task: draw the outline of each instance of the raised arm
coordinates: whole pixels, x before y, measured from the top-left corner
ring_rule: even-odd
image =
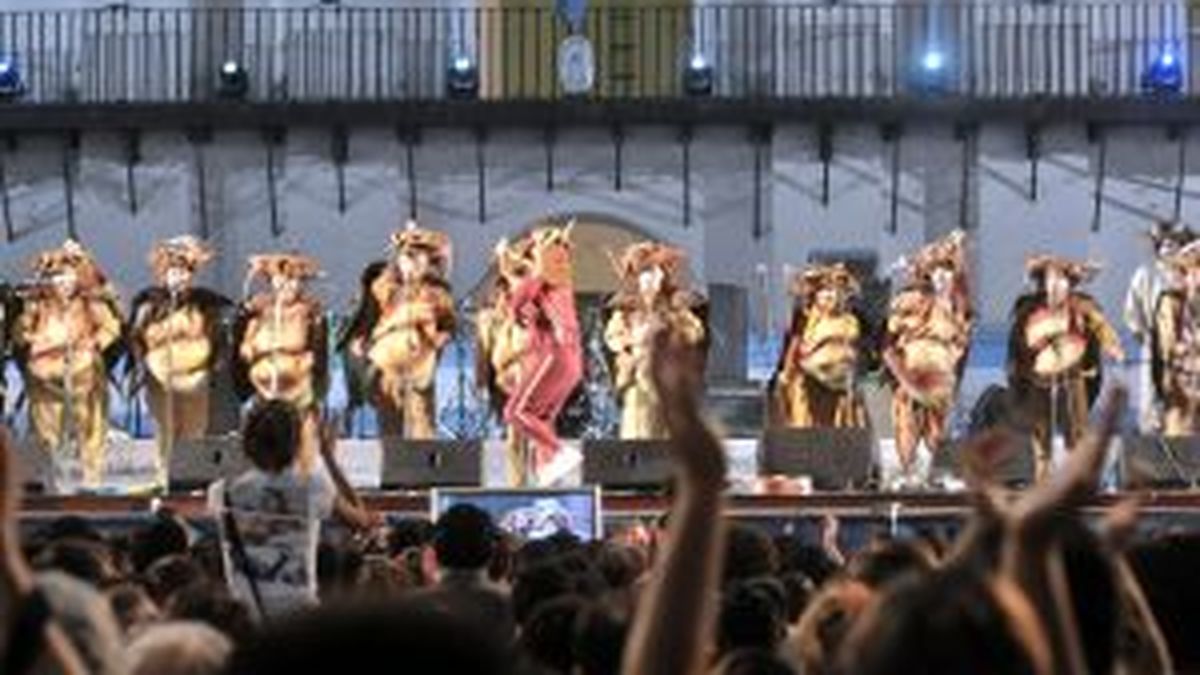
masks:
[[[30,620],[29,614],[22,618],[20,613],[35,590],[33,574],[22,554],[19,539],[17,522],[21,498],[21,485],[12,444],[7,432],[0,430],[0,669],[5,669],[15,649],[32,649],[30,673],[60,673],[66,675],[85,675],[87,671],[81,658],[52,616],[41,625],[40,632],[32,635],[16,635],[14,630],[20,622]],[[17,638],[23,640],[21,645],[9,644],[10,639]],[[36,645],[25,642],[27,637],[41,642]],[[35,624],[24,623],[27,627]]]
[[[668,332],[663,331],[656,342],[652,372],[663,403],[665,420],[671,437],[677,488],[661,556],[651,571],[643,599],[634,618],[622,668],[623,675],[681,675],[704,672],[705,650],[714,642],[713,634],[725,530],[722,493],[725,477],[725,459],[720,442],[705,423],[699,409],[699,393],[702,387],[699,350],[669,341]]]

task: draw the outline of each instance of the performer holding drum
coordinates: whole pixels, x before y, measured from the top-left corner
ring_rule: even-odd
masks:
[[[1036,477],[1040,481],[1049,475],[1052,457],[1052,440],[1055,430],[1061,430],[1067,450],[1073,448],[1083,432],[1091,405],[1100,389],[1103,368],[1102,354],[1117,362],[1125,359],[1119,337],[1093,298],[1077,289],[1095,276],[1098,270],[1095,266],[1049,255],[1034,255],[1027,260],[1026,270],[1035,290],[1018,298],[1014,306],[1008,353],[1008,370],[1010,385],[1032,428]]]
[[[18,290],[20,307],[13,333],[15,355],[25,380],[31,433],[40,447],[53,456],[56,478],[64,459],[82,459],[82,482],[85,489],[99,489],[103,477],[108,421],[108,374],[123,350],[123,325],[118,298],[96,261],[77,241],[69,240],[60,247],[40,254],[34,262],[34,281]]]
[[[614,356],[614,387],[621,406],[620,438],[625,439],[664,439],[666,431],[656,391],[650,376],[651,347],[657,333],[662,330],[670,331],[676,340],[690,344],[699,344],[705,339],[705,326],[693,308],[697,304],[693,293],[686,288],[683,278],[686,272],[686,259],[679,249],[659,243],[645,242],[630,245],[616,263],[621,287],[610,303],[612,311],[605,328],[605,344]]]
[[[256,279],[265,278],[269,286],[243,300],[234,330],[234,340],[238,354],[235,376],[241,398],[275,399],[288,401],[302,411],[305,420],[302,465],[307,468],[315,457],[318,439],[318,409],[324,398],[328,383],[327,344],[328,329],[320,301],[305,289],[305,283],[319,275],[319,264],[312,258],[298,254],[264,254],[250,257],[245,285],[248,290]]]
[[[362,382],[380,415],[381,435],[389,438],[430,439],[436,436],[436,406],[434,383],[439,353],[453,336],[455,324],[454,303],[446,278],[450,262],[450,242],[444,234],[419,227],[410,220],[404,229],[392,235],[393,261],[370,265],[363,276],[359,305],[341,342],[364,375]]]
[[[512,244],[505,242],[498,244],[495,251],[496,273],[492,287],[476,313],[476,382],[485,387],[493,413],[503,418],[503,410],[521,380],[522,356],[527,348],[528,335],[517,318],[511,302],[512,290],[526,273],[529,262],[527,253],[533,239],[527,237]],[[513,486],[529,483],[526,440],[514,425],[505,425],[505,447],[507,484]]]
[[[1162,292],[1157,304],[1152,344],[1154,382],[1163,413],[1162,434],[1168,437],[1190,436],[1200,432],[1200,242],[1193,242],[1163,261],[1172,268],[1177,285]]]
[[[851,300],[860,290],[859,282],[843,263],[828,265],[815,265],[798,274],[791,288],[798,301],[771,386],[771,397],[781,423],[793,427],[843,428],[866,427],[868,422],[864,402],[857,385],[860,366],[865,359],[867,326],[852,308]]]
[[[966,360],[973,320],[970,296],[967,286],[965,235],[960,230],[923,248],[906,264],[908,280],[892,300],[888,319],[883,358],[893,381],[892,411],[901,473],[897,481],[907,487],[922,482],[913,472],[918,447],[922,442],[930,452],[935,452],[946,438],[947,424]]]
[[[134,390],[144,382],[147,389],[147,400],[157,428],[157,486],[165,488],[171,452],[177,441],[199,439],[207,434],[214,371],[223,360],[224,340],[221,333],[221,312],[233,304],[229,299],[209,289],[193,286],[194,275],[213,258],[213,251],[193,236],[180,236],[161,242],[154,247],[148,258],[156,284],[139,293],[132,302],[130,344],[135,376]]]

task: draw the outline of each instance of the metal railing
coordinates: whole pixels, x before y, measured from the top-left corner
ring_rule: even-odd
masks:
[[[973,3],[873,4],[847,2],[812,4],[635,4],[589,8],[576,28],[592,42],[596,82],[584,99],[656,99],[686,96],[682,75],[697,53],[712,67],[712,97],[721,99],[863,97],[895,97],[935,91],[977,98],[1135,96],[1143,93],[1143,74],[1167,52],[1182,66],[1181,96],[1200,91],[1200,72],[1191,66],[1199,10],[1182,1],[1012,2],[981,0]],[[481,98],[497,100],[552,100],[566,97],[559,76],[559,45],[572,31],[547,2],[545,7],[413,8],[316,7],[300,9],[156,9],[124,8],[0,13],[0,53],[21,74],[24,103],[194,102],[216,96],[219,67],[230,59],[246,70],[249,101],[371,101],[443,99],[446,95],[447,71],[460,56],[477,68]]]

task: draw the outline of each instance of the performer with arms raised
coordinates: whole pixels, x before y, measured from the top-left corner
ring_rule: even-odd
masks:
[[[157,461],[157,484],[166,488],[170,456],[176,441],[198,439],[207,435],[213,372],[222,361],[224,342],[221,329],[221,312],[232,305],[229,299],[211,290],[193,286],[194,275],[213,258],[212,250],[194,236],[180,236],[161,242],[154,247],[148,258],[156,284],[138,293],[129,312],[132,320],[130,344],[135,368],[135,389],[145,383],[150,410],[156,422],[159,454]]]
[[[450,243],[445,234],[417,227],[415,221],[409,221],[405,228],[391,235],[393,262],[373,263],[363,274],[359,305],[341,342],[365,375],[361,380],[380,415],[381,435],[392,438],[429,439],[436,437],[436,406],[434,383],[439,353],[453,336],[455,324],[454,303],[446,278],[450,261]]]
[[[26,383],[31,432],[41,447],[55,458],[56,478],[64,458],[81,458],[84,488],[99,489],[103,476],[108,419],[108,374],[123,350],[123,325],[118,298],[93,257],[77,242],[70,239],[59,248],[42,253],[34,262],[35,280],[20,290],[20,308],[14,331],[15,353]]]
[[[1036,477],[1039,481],[1049,475],[1052,458],[1052,436],[1057,429],[1062,431],[1067,449],[1071,449],[1078,441],[1087,422],[1089,410],[1102,384],[1102,353],[1115,361],[1123,360],[1124,354],[1117,334],[1094,299],[1076,288],[1094,277],[1098,270],[1095,266],[1049,255],[1036,255],[1027,259],[1026,270],[1035,290],[1019,298],[1014,305],[1008,352],[1008,372],[1010,387],[1032,428]]]
[[[509,305],[525,336],[525,347],[520,359],[520,372],[504,412],[505,420],[533,444],[535,472],[539,483],[546,485],[554,484],[566,475],[580,460],[578,452],[562,448],[555,429],[555,421],[569,397],[583,378],[583,359],[574,296],[572,260],[571,225],[563,227],[544,227],[533,232],[528,246],[518,251],[526,254],[525,260],[506,263],[518,276],[509,298]],[[501,249],[500,256],[509,256],[512,252]]]

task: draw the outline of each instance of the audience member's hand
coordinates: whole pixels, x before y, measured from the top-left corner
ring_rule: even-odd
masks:
[[[1059,516],[1073,512],[1093,496],[1098,486],[1107,452],[1127,404],[1128,395],[1123,387],[1117,386],[1105,398],[1097,421],[1090,425],[1085,435],[1070,453],[1067,460],[1059,471],[1025,494],[1015,505],[1012,513],[1019,537],[1024,545],[1038,547],[1048,544]]]
[[[21,485],[18,467],[10,436],[6,431],[0,429],[0,562],[6,575],[11,571],[13,561],[20,561],[21,550],[19,539],[17,518],[21,497]]]
[[[660,331],[655,337],[651,368],[651,374],[661,402],[665,422],[672,439],[676,462],[685,478],[707,487],[723,487],[727,462],[720,442],[706,424],[700,412],[700,396],[703,389],[703,355],[700,349],[673,338],[669,331]]]

